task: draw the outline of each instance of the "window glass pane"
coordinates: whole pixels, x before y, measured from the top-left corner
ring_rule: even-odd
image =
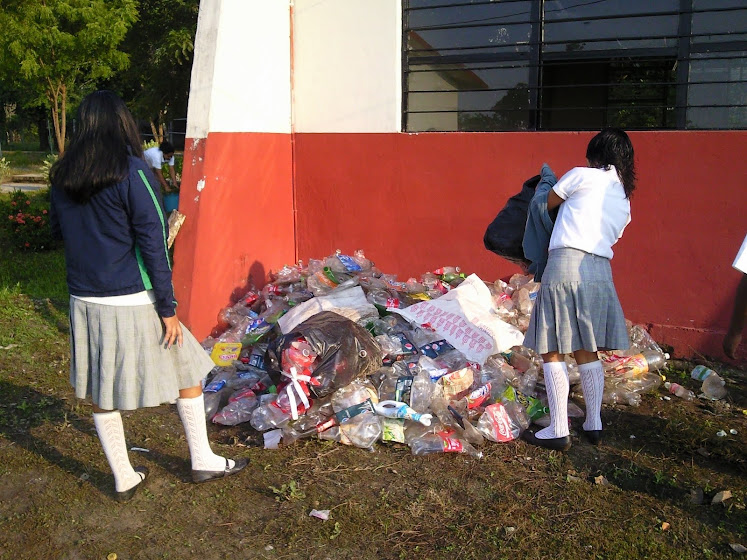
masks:
[[[580,2],[576,0],[548,0],[544,5],[544,41],[543,52],[559,52],[574,53],[614,49],[673,48],[677,45],[678,14],[679,0],[658,0],[654,2],[647,0],[608,0],[601,2]]]
[[[727,128],[732,129],[747,128],[747,51],[718,53],[696,54],[690,64],[690,83],[688,91],[687,128]]]
[[[727,41],[747,41],[747,6],[744,0],[694,0],[693,4],[692,25],[692,40],[693,44],[702,43],[709,43]],[[702,10],[713,10],[707,13]]]
[[[507,65],[488,66],[478,63],[460,65],[417,65],[408,75],[408,131],[440,130],[505,130],[526,129],[529,122],[529,95],[528,90],[529,68],[525,65]]]
[[[530,34],[529,15],[530,1],[489,3],[470,5],[456,5],[426,9],[411,9],[407,12],[408,22],[408,50],[410,56],[431,56],[435,51],[442,55],[451,55],[462,52],[472,51],[484,53],[520,52],[526,49]],[[411,6],[420,4],[427,5],[427,2],[411,2]]]

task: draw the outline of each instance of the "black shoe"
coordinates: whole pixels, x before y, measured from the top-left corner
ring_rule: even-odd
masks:
[[[142,474],[142,480],[137,484],[131,488],[125,491],[121,492],[115,491],[115,501],[122,503],[131,500],[139,488],[143,486],[148,476],[149,470],[145,467],[135,467],[134,470],[136,472]]]
[[[603,430],[586,430],[582,428],[581,432],[584,436],[588,442],[597,447],[602,441],[602,436]]]
[[[234,459],[235,465],[230,469],[228,459],[225,459],[226,463],[225,470],[219,471],[191,470],[193,483],[201,483],[230,476],[236,474],[247,466],[248,462],[249,461],[245,458]]]
[[[540,439],[536,437],[534,433],[526,429],[522,434],[522,439],[531,444],[553,450],[562,451],[568,451],[571,447],[571,440],[570,436],[559,437],[547,439]]]

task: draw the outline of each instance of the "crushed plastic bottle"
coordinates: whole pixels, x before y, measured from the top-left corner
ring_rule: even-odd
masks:
[[[670,393],[687,401],[691,401],[696,398],[695,394],[690,390],[676,383],[665,382],[664,386]]]
[[[605,371],[614,375],[631,378],[642,375],[649,372],[654,372],[666,367],[666,362],[670,357],[668,353],[661,353],[650,349],[646,349],[639,353],[632,356],[624,356],[616,354],[611,354],[603,360],[603,364]]]
[[[417,456],[436,453],[462,453],[470,455],[476,458],[482,458],[483,454],[466,441],[456,437],[453,430],[447,430],[437,433],[427,433],[420,437],[411,441],[410,445],[412,454]]]
[[[725,386],[725,381],[714,371],[702,365],[698,365],[691,371],[691,377],[702,382],[701,390],[704,396],[712,400],[719,400],[725,397],[727,393]]]

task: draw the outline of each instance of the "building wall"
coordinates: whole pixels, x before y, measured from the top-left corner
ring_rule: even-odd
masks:
[[[546,161],[559,176],[574,166],[585,164],[585,150],[592,133],[547,132],[539,133],[298,134],[294,138],[295,179],[297,203],[297,249],[299,258],[322,257],[338,249],[348,252],[360,248],[385,272],[397,273],[402,280],[445,265],[460,265],[465,272],[475,272],[487,282],[518,272],[518,268],[483,248],[482,237],[488,224],[505,203]],[[615,248],[612,269],[626,318],[649,326],[656,340],[674,346],[677,355],[688,356],[696,352],[720,356],[720,340],[727,327],[739,274],[730,267],[746,232],[744,219],[746,171],[736,165],[747,139],[746,132],[632,132],[638,175],[638,187],[632,198],[632,222]]]
[[[590,132],[401,134],[401,4],[399,0],[295,0],[292,6],[284,0],[201,0],[180,209],[188,217],[177,239],[174,278],[180,316],[199,339],[210,333],[218,311],[249,283],[261,288],[269,272],[300,259],[321,258],[338,249],[348,252],[361,248],[384,271],[404,279],[444,265],[458,265],[489,282],[519,271],[515,266],[485,250],[481,240],[486,227],[507,200],[546,161],[559,175],[583,163]],[[677,355],[718,354],[739,274],[729,267],[745,234],[744,214],[747,173],[741,162],[747,132],[631,132],[637,158],[639,185],[632,201],[633,220],[618,245],[612,267],[626,317],[647,325],[657,340],[673,346]]]

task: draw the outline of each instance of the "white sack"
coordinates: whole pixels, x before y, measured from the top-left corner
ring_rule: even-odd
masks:
[[[519,329],[501,320],[491,312],[493,302],[489,289],[476,274],[472,274],[457,287],[437,299],[421,302],[403,309],[387,309],[399,314],[417,325],[429,324],[436,332],[467,357],[467,359],[482,365],[488,357],[523,343],[524,336]]]
[[[283,334],[289,333],[298,325],[314,315],[323,311],[332,311],[349,319],[356,322],[363,317],[379,317],[378,311],[375,306],[367,301],[362,288],[358,285],[345,288],[338,288],[323,296],[314,297],[290,309],[284,316],[279,319],[278,323]]]

